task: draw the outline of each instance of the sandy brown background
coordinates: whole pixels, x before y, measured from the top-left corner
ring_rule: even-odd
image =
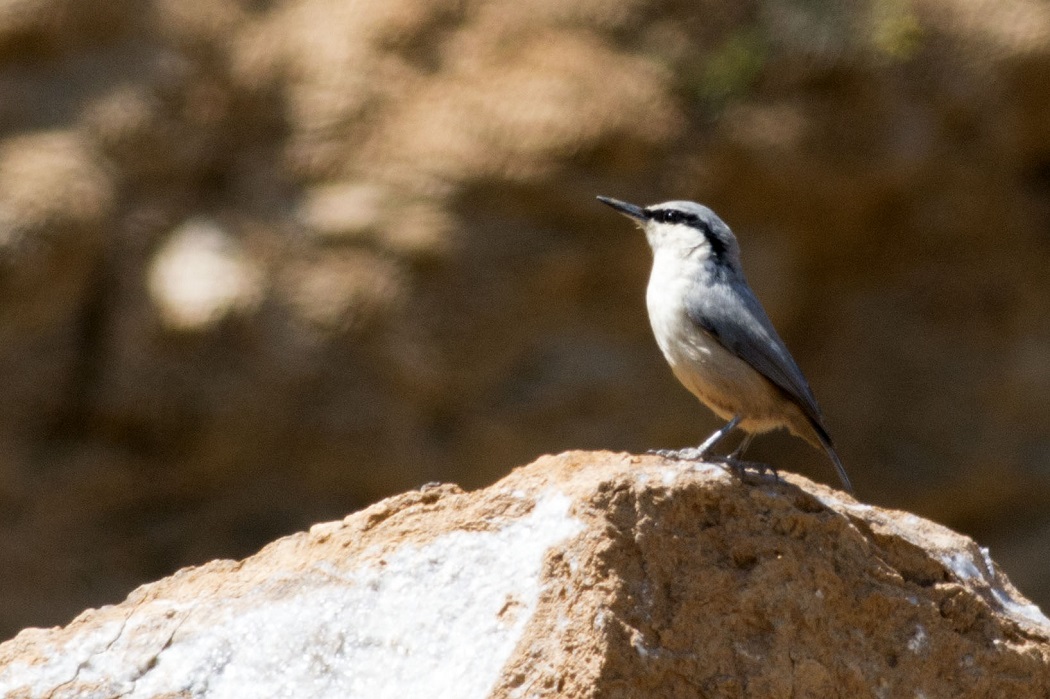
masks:
[[[118,601],[137,584],[218,556],[242,557],[273,538],[435,479],[476,488],[542,453],[574,448],[641,449],[695,444],[716,422],[671,376],[650,336],[643,300],[650,255],[640,233],[593,199],[598,193],[646,203],[675,198],[700,199],[720,212],[741,238],[748,276],[813,385],[862,499],[928,516],[977,537],[1029,597],[1050,607],[1050,117],[1050,7],[1034,0],[876,0],[861,4],[798,0],[682,3],[639,0],[396,0],[354,3],[347,0],[7,0],[0,10],[0,639],[27,625],[63,624],[85,606]],[[781,435],[759,440],[754,455],[834,484],[831,466],[804,445]]]

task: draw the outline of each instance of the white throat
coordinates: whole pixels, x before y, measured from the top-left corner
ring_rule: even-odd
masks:
[[[684,304],[691,288],[700,276],[706,255],[688,255],[688,250],[664,245],[653,249],[653,265],[647,289],[646,300],[649,316],[657,342],[665,356],[673,365],[671,347],[677,337],[688,331],[688,318]]]

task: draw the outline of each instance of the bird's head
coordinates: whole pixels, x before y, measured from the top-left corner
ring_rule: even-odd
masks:
[[[648,241],[654,252],[668,251],[681,256],[710,262],[719,267],[739,268],[739,246],[730,228],[709,208],[691,201],[671,201],[642,207],[608,197],[598,196],[599,200],[635,221],[638,226],[644,230]]]

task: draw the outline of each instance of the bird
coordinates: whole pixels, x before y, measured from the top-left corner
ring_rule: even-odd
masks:
[[[852,493],[853,487],[834,447],[823,416],[810,387],[747,281],[741,263],[739,243],[728,225],[708,207],[691,201],[670,201],[643,207],[602,195],[597,199],[634,221],[644,232],[654,258],[646,293],[647,310],[656,342],[679,382],[726,423],[694,449],[655,452],[666,456],[723,462],[742,472],[744,465],[764,467],[740,460],[754,436],[783,427],[829,456],[846,491]],[[746,434],[737,449],[727,456],[717,456],[712,449],[737,427]]]

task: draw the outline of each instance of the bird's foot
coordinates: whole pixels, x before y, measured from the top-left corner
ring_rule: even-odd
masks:
[[[723,466],[732,471],[739,479],[744,480],[745,475],[748,471],[755,472],[761,477],[771,472],[774,480],[779,480],[779,475],[776,468],[766,463],[741,459],[736,454],[722,455],[702,450],[698,446],[674,450],[665,449],[655,450],[650,450],[646,453],[660,456],[669,459],[698,462],[703,461]]]
[[[648,454],[658,455],[665,458],[686,461],[704,461],[714,456],[710,452],[706,453],[697,447],[690,447],[676,450],[665,449],[653,450],[648,450]]]
[[[779,481],[779,475],[775,467],[762,462],[743,460],[732,455],[709,458],[709,459],[725,466],[731,470],[743,481],[746,471],[755,471],[760,476],[771,473],[775,481]]]

